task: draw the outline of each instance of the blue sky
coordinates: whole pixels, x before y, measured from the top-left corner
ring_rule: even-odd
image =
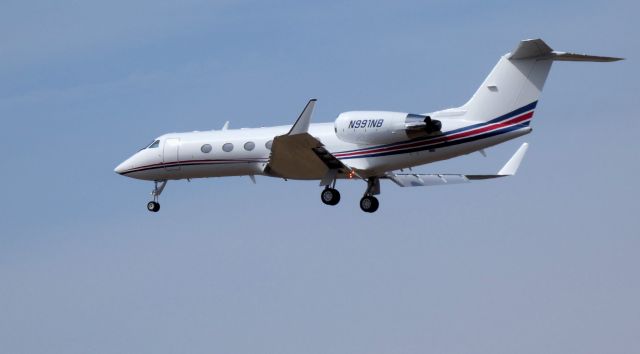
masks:
[[[568,353],[627,353],[640,351],[640,313],[638,187],[639,168],[637,102],[639,94],[637,3],[629,1],[542,1],[322,2],[110,1],[4,1],[0,13],[0,115],[5,133],[0,145],[5,152],[0,209],[0,352],[13,353],[424,353]],[[554,49],[626,57],[627,61],[609,64],[555,63],[538,106],[531,135],[488,150],[488,158],[477,154],[419,168],[425,172],[495,172],[525,140],[531,146],[517,177],[451,187],[403,189],[383,183],[380,210],[369,216],[356,206],[364,187],[363,183],[339,183],[343,201],[333,209],[320,203],[317,183],[259,178],[256,186],[247,177],[169,182],[158,215],[144,210],[152,185],[113,174],[116,165],[154,137],[166,132],[217,129],[230,119],[232,128],[290,124],[310,97],[319,98],[314,121],[330,121],[345,110],[376,109],[425,112],[464,104],[499,58],[524,38],[544,38]]]

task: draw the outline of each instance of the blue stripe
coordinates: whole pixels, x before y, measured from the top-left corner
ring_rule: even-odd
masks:
[[[120,173],[121,175],[125,175],[131,173],[147,171],[157,169],[162,169],[174,167],[192,166],[201,165],[219,165],[240,164],[257,163],[261,163],[268,162],[268,159],[257,159],[253,160],[216,160],[196,162],[188,162],[190,161],[182,162],[176,162],[148,167],[142,167],[136,168]]]
[[[450,134],[454,134],[481,127],[487,125],[497,123],[511,118],[534,109],[537,105],[538,101],[533,102],[515,110],[491,120],[452,130],[436,137],[427,137],[417,138],[413,140],[386,144],[376,146],[336,152],[333,154],[339,154],[350,153],[369,150],[397,146],[404,144],[413,143],[437,138],[441,138]],[[354,157],[339,157],[341,159],[356,158]],[[370,155],[374,157],[378,155]]]
[[[457,129],[452,131],[448,131],[447,134],[456,133],[463,131],[480,127],[491,124],[497,123],[501,121],[506,120],[524,113],[529,111],[535,109],[538,101],[534,101],[534,102],[501,116],[496,118],[489,121],[484,122],[465,127]]]
[[[483,134],[461,139],[432,145],[425,145],[409,149],[399,150],[384,152],[340,158],[340,160],[344,160],[358,158],[378,157],[383,156],[396,155],[435,149],[443,148],[470,142],[487,138],[499,135],[513,131],[525,128],[529,126],[529,122],[518,124],[489,132]]]

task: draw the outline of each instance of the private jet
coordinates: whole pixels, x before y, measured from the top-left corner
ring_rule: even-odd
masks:
[[[123,176],[155,182],[147,207],[149,211],[156,212],[160,210],[159,198],[169,180],[235,176],[248,176],[255,182],[256,175],[295,180],[316,180],[323,189],[320,196],[323,203],[332,206],[339,204],[340,194],[336,187],[336,181],[350,179],[366,182],[366,187],[359,206],[364,212],[373,213],[379,208],[380,181],[388,180],[401,187],[448,185],[515,175],[529,145],[524,142],[503,167],[496,174],[431,174],[411,173],[411,168],[476,152],[484,153],[485,149],[528,134],[532,131],[531,123],[544,83],[554,61],[605,62],[619,61],[623,58],[606,57],[555,51],[540,39],[522,40],[513,51],[501,57],[493,69],[470,99],[463,106],[425,113],[415,113],[380,111],[355,111],[340,113],[332,123],[310,123],[316,100],[310,99],[293,125],[258,128],[228,129],[228,122],[219,130],[165,134],[159,137],[117,166],[114,171]]]

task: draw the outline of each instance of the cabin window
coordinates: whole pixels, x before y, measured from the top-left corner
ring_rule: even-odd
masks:
[[[265,147],[270,150],[271,150],[273,142],[273,140],[270,140],[265,143]]]
[[[211,152],[212,148],[213,147],[209,144],[204,144],[203,146],[202,144],[201,150],[203,153],[207,153]]]
[[[157,140],[155,141],[151,144],[150,144],[148,148],[155,148],[159,147],[160,140]]]
[[[230,152],[232,151],[234,147],[232,143],[226,143],[222,146],[222,150],[226,152]]]
[[[252,151],[255,147],[255,143],[254,143],[250,141],[244,144],[244,149],[247,151]]]

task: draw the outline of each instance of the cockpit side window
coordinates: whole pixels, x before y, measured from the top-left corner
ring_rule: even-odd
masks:
[[[150,148],[155,148],[159,147],[160,140],[157,140],[155,141],[147,147]]]

